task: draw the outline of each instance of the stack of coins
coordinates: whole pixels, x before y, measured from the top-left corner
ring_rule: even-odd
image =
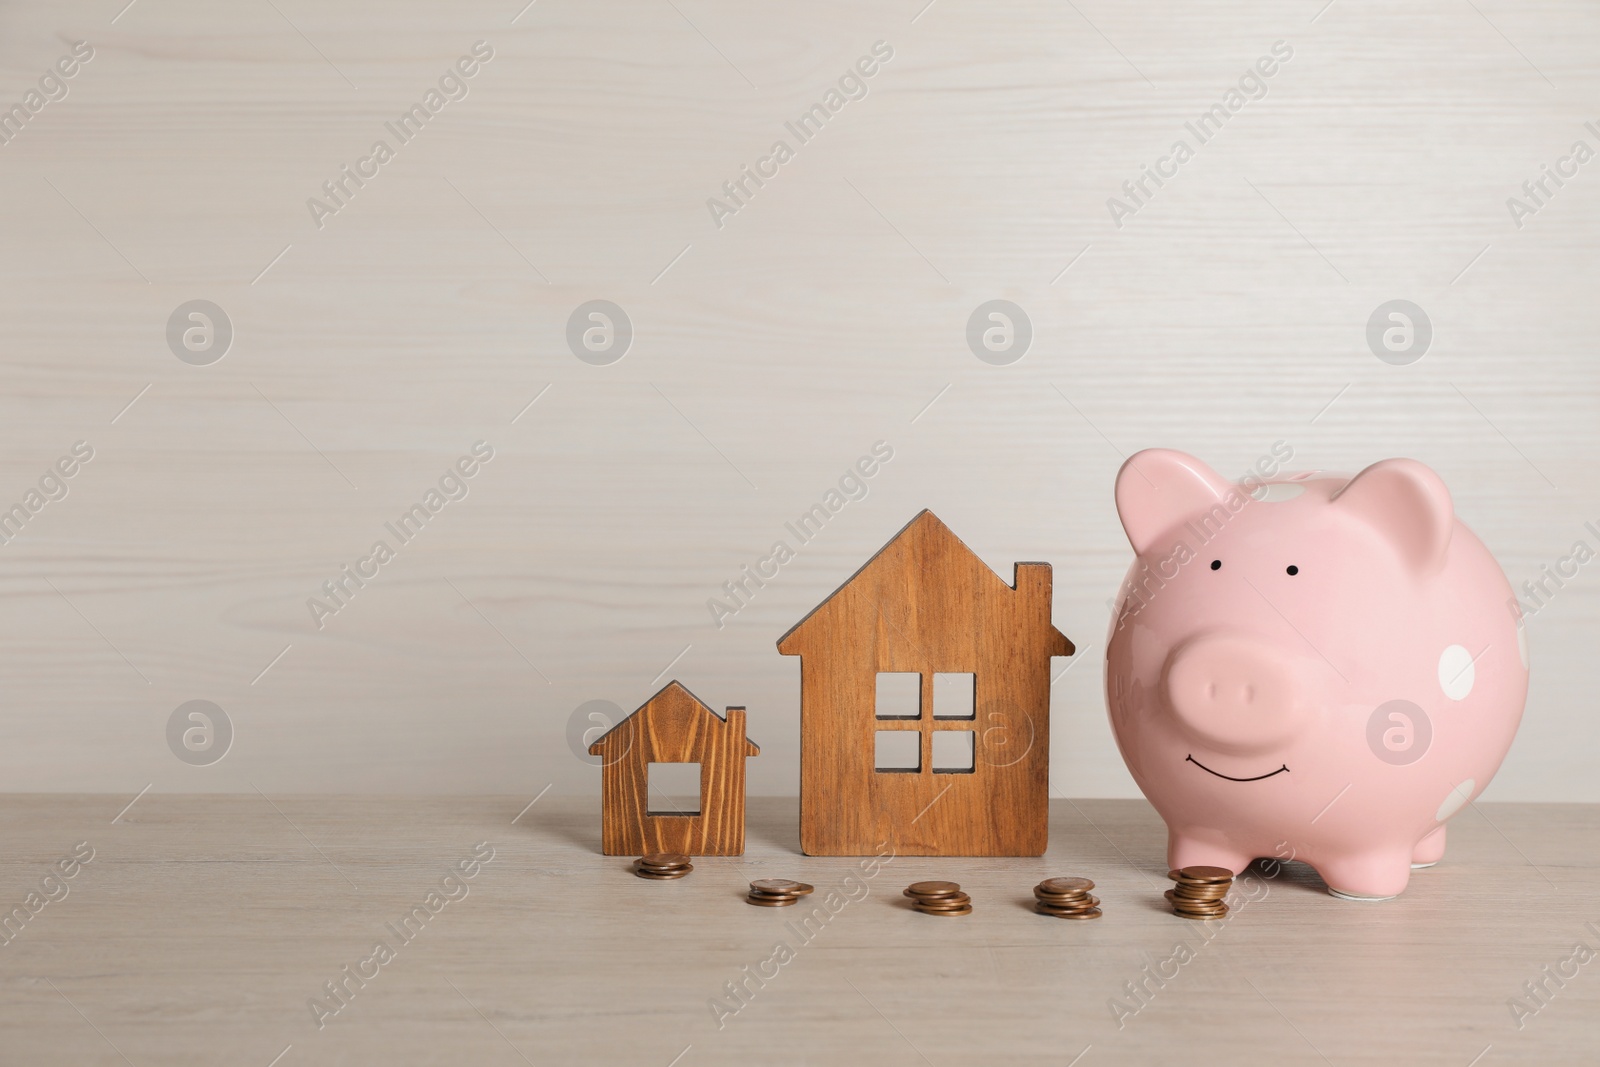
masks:
[[[800,897],[814,892],[814,887],[809,884],[785,878],[762,878],[751,882],[747,900],[749,904],[767,907],[783,907],[793,905]]]
[[[961,891],[959,884],[947,881],[923,881],[912,884],[904,890],[904,895],[912,899],[914,909],[923,913],[944,916],[966,915],[973,911],[969,895]]]
[[[638,877],[657,880],[675,879],[683,877],[692,871],[693,867],[688,856],[680,853],[661,853],[645,855],[636,861],[633,868],[634,872]]]
[[[1230,910],[1224,899],[1232,885],[1233,872],[1224,868],[1209,866],[1190,866],[1169,873],[1168,877],[1176,882],[1175,888],[1165,892],[1165,896],[1172,904],[1176,914],[1185,918],[1202,920],[1223,917]]]
[[[1077,877],[1057,877],[1045,879],[1033,889],[1036,900],[1036,910],[1041,913],[1067,919],[1091,919],[1100,917],[1099,899],[1089,894],[1095,885],[1091,880]]]

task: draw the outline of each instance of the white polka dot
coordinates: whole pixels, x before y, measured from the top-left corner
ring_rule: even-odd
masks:
[[[1436,819],[1442,822],[1450,817],[1466,804],[1475,788],[1475,781],[1469,778],[1453,788],[1446,796],[1437,810]]]
[[[1452,645],[1443,650],[1438,663],[1438,675],[1439,683],[1446,696],[1452,700],[1459,701],[1465,699],[1472,690],[1475,680],[1475,666],[1471,655],[1466,648],[1460,645]]]
[[[1292,499],[1301,495],[1306,490],[1303,485],[1292,483],[1267,483],[1259,486],[1252,491],[1251,495],[1255,500],[1265,502],[1280,502]]]
[[[1519,620],[1517,627],[1517,642],[1520,659],[1525,670],[1530,666],[1529,654],[1525,620]]]

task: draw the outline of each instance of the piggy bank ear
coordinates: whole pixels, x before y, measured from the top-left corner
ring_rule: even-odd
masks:
[[[1409,564],[1420,570],[1431,570],[1442,562],[1454,525],[1453,505],[1448,489],[1436,473],[1422,463],[1409,459],[1397,458],[1377,462],[1360,472],[1331,498],[1334,505],[1370,524],[1394,544]]]
[[[1178,451],[1163,449],[1147,449],[1130,456],[1119,471],[1115,487],[1116,506],[1123,526],[1135,551],[1142,556],[1157,546],[1161,536],[1186,520],[1219,504],[1229,492],[1236,491],[1232,484],[1196,458]]]

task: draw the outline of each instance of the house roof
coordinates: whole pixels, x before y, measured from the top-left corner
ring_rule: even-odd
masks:
[[[716,713],[677,680],[672,680],[590,745],[587,751],[593,755],[604,755],[609,740],[620,738],[633,728],[633,719],[656,706],[677,707],[687,706],[713,720],[717,728],[725,728],[729,721]],[[750,756],[759,755],[760,749],[747,735],[743,755]]]
[[[990,584],[996,596],[1003,592],[1016,594],[1017,589],[992,570],[929,509],[923,509],[842,584],[780,638],[776,644],[782,654],[798,654],[803,650],[797,645],[810,627],[841,594],[870,571],[899,561],[900,548],[913,553],[936,542],[943,542],[942,547],[959,548],[959,555],[968,561],[982,584]],[[1048,635],[1059,650],[1051,654],[1072,655],[1075,651],[1071,641],[1051,624]],[[1018,564],[1018,566],[1049,566],[1044,564]]]

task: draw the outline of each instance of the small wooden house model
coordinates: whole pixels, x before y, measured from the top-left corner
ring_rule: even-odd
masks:
[[[746,757],[758,755],[760,749],[746,738],[746,709],[727,707],[726,719],[718,716],[675,679],[588,747],[591,754],[602,756],[602,850],[605,855],[641,855],[674,851],[690,855],[741,855],[744,849]],[[700,768],[699,804],[695,812],[663,810],[659,793],[651,798],[650,764],[697,763]]]
[[[1048,563],[1017,562],[1012,586],[989,568],[932,513],[924,510],[836,591],[777,642],[780,653],[801,656],[801,847],[807,855],[870,855],[888,840],[900,855],[1038,856],[1048,847],[1050,658],[1074,654],[1074,646],[1051,622],[1052,576]]]

